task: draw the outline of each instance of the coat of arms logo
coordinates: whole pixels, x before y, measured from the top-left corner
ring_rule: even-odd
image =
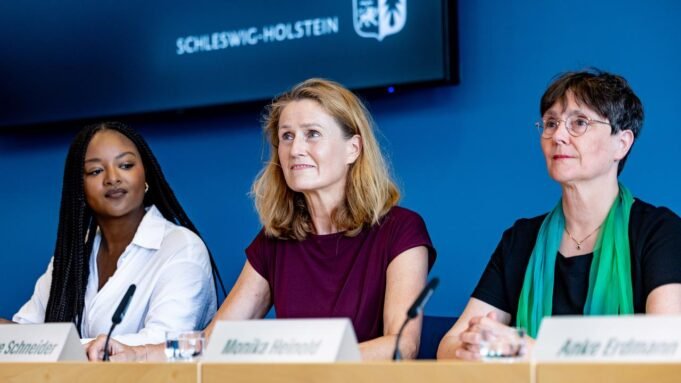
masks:
[[[406,22],[407,16],[406,0],[353,0],[353,22],[355,30],[360,37],[375,38],[381,42],[387,36],[400,32],[403,28]]]

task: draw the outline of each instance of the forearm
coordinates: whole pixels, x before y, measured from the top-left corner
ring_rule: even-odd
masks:
[[[380,360],[392,360],[395,349],[396,335],[385,335],[359,344],[361,356],[363,361]],[[399,349],[403,359],[415,359],[418,353],[418,345],[412,340],[403,336],[400,341]]]
[[[0,318],[0,324],[15,324],[17,323],[10,320],[8,320],[4,318]]]
[[[165,349],[165,345],[161,343],[162,344],[150,344],[137,346],[133,346],[132,348],[135,354],[135,360],[139,361],[160,362],[166,362]]]
[[[457,350],[461,349],[463,344],[458,338],[458,336],[445,336],[442,340],[438,348],[437,353],[437,359],[457,359]]]

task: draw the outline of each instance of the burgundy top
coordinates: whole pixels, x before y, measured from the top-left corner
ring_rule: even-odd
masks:
[[[359,342],[383,336],[383,309],[388,264],[397,256],[409,249],[420,246],[427,246],[429,254],[429,269],[433,265],[436,255],[423,220],[417,213],[400,207],[393,207],[378,224],[363,230],[356,237],[347,237],[340,233],[325,235],[310,235],[302,241],[276,239],[265,235],[262,229],[246,250],[248,260],[254,269],[269,282],[277,318],[312,318],[349,317],[352,322]]]

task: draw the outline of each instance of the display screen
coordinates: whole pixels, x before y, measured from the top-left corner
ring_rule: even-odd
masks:
[[[322,77],[335,80],[352,89],[376,88],[410,84],[456,82],[458,77],[455,4],[452,0],[298,0],[294,1],[236,0],[195,0],[190,2],[175,0],[101,0],[90,2],[70,0],[0,1],[0,28],[4,41],[0,70],[0,126],[12,126],[220,105],[268,99],[309,77]]]

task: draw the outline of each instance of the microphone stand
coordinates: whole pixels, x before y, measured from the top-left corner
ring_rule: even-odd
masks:
[[[109,349],[108,347],[111,336],[113,331],[117,324],[116,323],[112,323],[108,334],[105,341],[104,350],[103,361],[108,361],[110,360],[109,353]]]
[[[401,360],[403,359],[400,351],[399,344],[401,337],[406,326],[410,320],[415,318],[423,312],[425,305],[439,283],[439,279],[435,277],[428,282],[407,312],[407,316],[400,328],[397,335],[393,356],[393,360]]]
[[[123,317],[127,310],[129,304],[136,289],[136,284],[131,284],[122,299],[119,305],[113,315],[112,320],[112,324],[109,331],[105,341],[104,348],[103,361],[110,361],[109,348],[109,342],[113,331],[116,326],[121,323]]]
[[[396,338],[396,342],[394,351],[393,356],[393,360],[397,361],[403,359],[399,348],[399,344],[403,331],[407,324],[412,318],[407,317],[406,319],[401,326]]]

